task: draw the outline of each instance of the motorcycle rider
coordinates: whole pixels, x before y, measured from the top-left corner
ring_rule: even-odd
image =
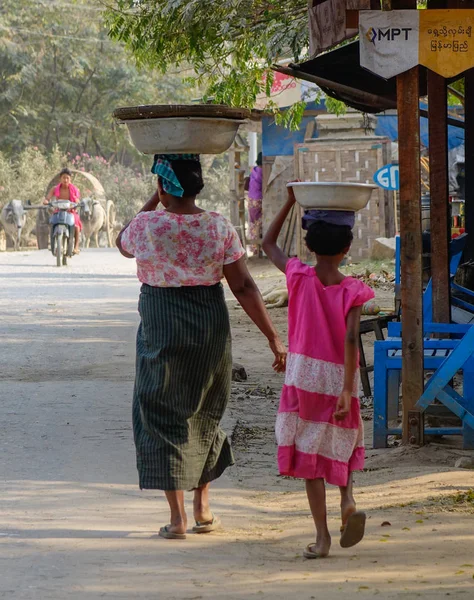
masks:
[[[76,203],[80,201],[80,194],[79,189],[72,184],[72,173],[68,168],[64,168],[60,173],[60,183],[55,187],[51,188],[44,200],[43,204],[48,204],[53,196],[58,199],[65,200]],[[74,228],[74,238],[75,244],[73,254],[79,254],[80,252],[79,244],[80,240],[80,233],[82,229],[82,224],[78,210],[71,211],[74,215],[74,219],[75,223]]]

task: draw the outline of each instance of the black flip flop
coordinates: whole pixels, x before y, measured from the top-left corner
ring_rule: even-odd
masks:
[[[345,548],[349,548],[354,546],[362,540],[365,532],[366,514],[361,511],[356,511],[348,517],[346,524],[341,529],[340,547]]]

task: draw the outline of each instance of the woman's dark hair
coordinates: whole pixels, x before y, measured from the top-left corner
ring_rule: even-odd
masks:
[[[257,157],[256,164],[256,165],[261,167],[263,162],[263,157],[262,152],[259,152]]]
[[[318,255],[325,256],[335,256],[344,252],[351,244],[353,240],[353,236],[351,228],[345,225],[336,225],[320,221],[315,221],[309,228],[305,239],[308,249]]]
[[[71,177],[72,175],[71,171],[67,168],[63,168],[60,173],[60,178],[63,175],[67,175]]]
[[[202,175],[202,171],[201,162],[194,160],[175,160],[171,162],[172,168],[178,180],[183,188],[185,197],[198,195],[204,187],[204,183]]]

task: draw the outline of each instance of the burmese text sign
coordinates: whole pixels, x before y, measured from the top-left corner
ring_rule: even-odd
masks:
[[[459,10],[410,10],[388,11],[361,11],[359,22],[361,66],[382,77],[388,79],[404,72],[418,65],[422,65],[446,78],[453,77],[474,66],[474,10],[461,9]]]

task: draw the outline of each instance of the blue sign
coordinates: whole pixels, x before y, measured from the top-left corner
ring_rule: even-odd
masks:
[[[374,183],[384,189],[394,191],[399,190],[400,186],[399,175],[399,168],[398,164],[392,164],[384,166],[380,169],[374,174],[373,179]]]

